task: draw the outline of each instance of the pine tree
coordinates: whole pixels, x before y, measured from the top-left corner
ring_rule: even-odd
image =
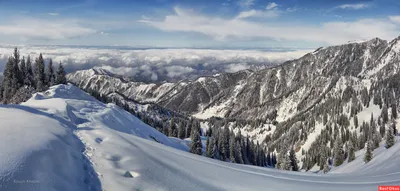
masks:
[[[202,155],[202,146],[199,127],[198,125],[194,125],[192,128],[192,133],[191,141],[190,152],[195,154]]]
[[[185,131],[183,122],[181,122],[183,121],[179,122],[178,129],[178,138],[183,139],[185,138]]]
[[[236,145],[235,153],[236,155],[235,159],[237,163],[242,164],[244,163],[242,153],[242,148],[239,140],[237,140],[235,145]]]
[[[45,67],[44,60],[42,55],[41,53],[37,59],[36,58],[35,69],[35,74],[36,90],[39,91],[44,91],[45,89],[45,75],[44,71]]]
[[[336,140],[334,147],[334,165],[337,166],[341,165],[342,164],[344,160],[343,151],[343,146],[342,141],[339,135],[338,138]]]
[[[266,160],[267,164],[267,166],[272,166],[271,155],[269,151],[267,154]]]
[[[354,125],[357,130],[358,127],[358,117],[356,116],[355,115],[353,119],[354,121]]]
[[[229,133],[232,135],[230,135],[229,144],[229,148],[230,162],[235,163],[236,163],[236,157],[235,159],[236,155],[235,157],[236,153],[235,154],[236,147],[235,136],[233,132]]]
[[[395,125],[395,121],[393,121],[391,126],[387,129],[386,134],[386,148],[388,149],[394,145],[395,143],[395,138],[394,131]]]
[[[278,160],[280,164],[279,167],[280,165],[279,169],[284,170],[291,170],[291,162],[289,156],[285,153],[282,158],[279,158]]]
[[[296,155],[293,147],[292,147],[289,153],[289,157],[291,165],[292,172],[293,171],[298,171],[299,169],[298,167]]]
[[[63,66],[62,63],[60,63],[56,73],[56,77],[55,80],[56,80],[55,84],[66,84],[67,82],[66,78],[66,74]]]
[[[20,57],[20,53],[18,49],[16,48],[15,48],[13,53],[12,58],[14,66],[14,71],[15,79],[16,79],[14,83],[16,84],[14,85],[16,88],[17,89],[22,86],[23,82],[23,74],[20,70],[20,61],[21,63]]]
[[[48,65],[46,72],[46,82],[48,86],[53,86],[55,83],[55,76],[54,72],[52,59],[50,59],[48,64],[47,67]]]
[[[177,137],[178,133],[177,132],[176,124],[175,123],[175,118],[171,118],[170,122],[170,126],[169,135],[171,137]]]
[[[229,159],[229,129],[226,125],[222,133],[222,140],[219,141],[221,141],[221,145],[222,159],[224,162],[228,157]]]
[[[26,61],[26,64],[24,74],[25,74],[24,77],[25,77],[24,80],[24,84],[29,86],[33,86],[35,84],[33,80],[34,80],[32,68],[32,65],[30,56],[29,55]]]
[[[212,153],[213,145],[211,140],[210,142],[211,137],[207,136],[206,145],[206,156],[208,157],[212,157]]]
[[[26,81],[24,81],[26,77],[26,72],[25,74],[26,70],[26,66],[25,57],[23,57],[20,64],[20,69],[19,69],[21,76],[21,86],[26,84],[23,83]]]
[[[388,121],[389,120],[388,115],[388,109],[385,103],[382,108],[381,117],[382,115],[382,120],[383,124],[386,124]]]
[[[13,78],[13,62],[11,58],[9,58],[6,64],[3,74],[3,82],[2,86],[3,90],[3,99],[4,103],[7,103],[9,99],[13,96],[12,84]]]
[[[397,105],[396,101],[392,101],[394,102],[391,104],[392,118],[395,119],[397,118]]]
[[[191,137],[191,128],[193,121],[194,120],[190,119],[187,124],[186,126],[185,133],[185,137],[187,138]]]
[[[367,144],[366,151],[364,157],[364,162],[367,163],[371,160],[372,160],[373,155],[372,152],[372,145],[371,141],[368,141]]]
[[[355,150],[353,141],[349,141],[348,148],[348,162],[350,162],[354,160],[355,160]]]

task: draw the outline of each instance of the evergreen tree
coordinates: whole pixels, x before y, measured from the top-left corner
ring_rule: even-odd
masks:
[[[235,152],[236,156],[235,159],[237,163],[242,164],[244,163],[242,153],[242,148],[239,140],[237,140],[235,146],[236,144],[236,148]]]
[[[387,129],[386,134],[386,147],[387,149],[391,147],[395,144],[395,138],[394,131],[395,125],[395,121],[393,121],[391,126]]]
[[[397,118],[397,104],[395,100],[394,100],[392,104],[391,104],[392,118],[395,119]]]
[[[66,74],[63,66],[62,63],[60,63],[56,73],[56,77],[55,80],[56,80],[55,84],[66,84],[67,82],[66,78]]]
[[[45,75],[44,71],[45,67],[44,60],[42,55],[41,53],[37,59],[36,58],[35,69],[35,74],[36,90],[39,91],[44,91],[45,89]]]
[[[221,145],[222,158],[221,158],[224,162],[228,157],[229,159],[229,129],[226,125],[222,133]]]
[[[382,115],[382,120],[383,124],[386,124],[388,121],[389,120],[388,115],[388,109],[385,103],[382,108],[381,117]]]
[[[190,152],[195,154],[202,155],[202,146],[199,127],[198,125],[194,125],[192,128],[191,139]]]
[[[212,141],[210,141],[211,137],[207,136],[206,145],[206,156],[208,157],[212,157],[212,153],[213,147]]]
[[[3,90],[3,99],[4,103],[8,103],[8,100],[13,96],[14,92],[14,90],[12,90],[12,84],[14,75],[13,74],[13,62],[11,58],[9,58],[6,64],[3,74],[3,82],[2,86]]]
[[[286,153],[282,155],[284,156],[283,157],[278,159],[280,168],[278,169],[285,170],[291,170],[291,162],[289,157]]]
[[[298,167],[296,155],[293,147],[292,147],[289,153],[289,157],[291,165],[292,172],[293,171],[298,171],[299,169]]]
[[[169,136],[172,137],[177,137],[178,134],[175,122],[175,118],[172,117],[170,121],[170,125]]]
[[[14,71],[15,79],[16,79],[14,83],[16,84],[14,85],[16,88],[17,89],[22,86],[23,82],[23,74],[20,70],[20,61],[21,63],[20,57],[20,53],[18,49],[16,48],[15,48],[13,53],[12,58],[14,66]]]
[[[358,126],[358,117],[355,115],[353,119],[354,121],[354,125],[357,130]]]
[[[184,125],[182,121],[180,121],[178,127],[178,138],[183,139],[185,138],[185,132]]]
[[[367,142],[366,151],[364,157],[364,162],[367,163],[371,160],[372,160],[373,155],[372,152],[372,145],[371,141],[369,141]]]
[[[354,160],[355,160],[355,150],[354,146],[353,141],[349,141],[348,148],[348,162],[350,162]]]
[[[50,59],[48,65],[47,64],[46,77],[46,82],[48,86],[53,86],[55,83],[55,76],[54,72],[52,59]]]
[[[19,69],[21,76],[21,86],[26,84],[23,83],[26,81],[24,81],[26,77],[26,72],[25,74],[26,70],[26,64],[24,56],[21,61],[20,67]]]
[[[191,137],[191,128],[193,121],[194,120],[190,119],[187,124],[186,126],[185,133],[185,137],[187,138]]]
[[[33,76],[32,65],[30,56],[29,55],[26,61],[26,64],[24,74],[24,84],[29,86],[33,86],[35,83],[33,81],[34,77]]]
[[[343,149],[343,144],[341,139],[339,135],[335,142],[334,149],[334,165],[337,166],[341,165],[342,164],[344,160]]]
[[[272,166],[271,156],[270,152],[268,152],[266,157],[266,161],[268,166]]]
[[[229,133],[232,135],[230,135],[229,144],[229,148],[230,162],[235,163],[236,163],[235,155],[236,153],[235,154],[236,147],[235,136],[233,132]]]

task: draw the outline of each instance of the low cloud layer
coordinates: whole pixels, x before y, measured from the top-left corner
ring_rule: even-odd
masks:
[[[241,50],[222,50],[200,49],[155,49],[137,50],[93,48],[42,46],[19,46],[22,56],[32,55],[30,57],[37,57],[39,53],[43,53],[45,58],[52,58],[55,63],[62,62],[65,66],[68,72],[96,67],[100,67],[116,74],[127,76],[139,81],[155,82],[166,81],[175,81],[185,79],[194,79],[200,76],[212,75],[217,73],[226,72],[234,72],[246,69],[257,69],[267,67],[273,65],[292,59],[299,58],[311,50],[283,51]],[[0,47],[0,71],[3,71],[4,65],[8,56],[13,52],[13,46],[4,45]]]

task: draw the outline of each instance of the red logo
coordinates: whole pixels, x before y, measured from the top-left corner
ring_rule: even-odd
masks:
[[[400,191],[400,186],[379,186],[378,189],[378,191]]]

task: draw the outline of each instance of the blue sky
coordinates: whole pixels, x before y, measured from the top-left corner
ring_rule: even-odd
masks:
[[[276,0],[272,1],[258,0],[153,0],[116,0],[112,1],[98,0],[35,0],[18,0],[8,1],[0,0],[0,43],[12,44],[99,45],[147,47],[241,47],[245,48],[260,47],[284,47],[307,48],[345,43],[352,40],[365,40],[376,37],[390,40],[400,35],[400,0],[391,0],[359,1],[355,0],[326,0],[322,1],[308,0]]]

